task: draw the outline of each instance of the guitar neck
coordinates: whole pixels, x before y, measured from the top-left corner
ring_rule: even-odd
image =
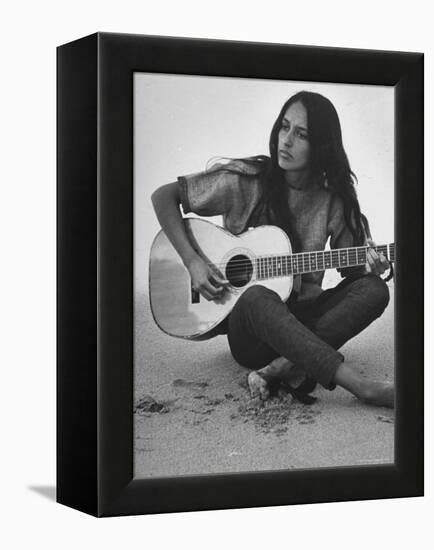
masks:
[[[258,279],[266,279],[284,276],[310,273],[332,269],[346,268],[360,266],[364,265],[367,261],[367,252],[369,248],[373,248],[378,253],[382,253],[387,260],[391,262],[395,261],[395,243],[387,245],[381,245],[374,247],[370,247],[366,246],[336,249],[325,251],[304,252],[288,255],[284,255],[260,256],[256,258],[256,270]]]

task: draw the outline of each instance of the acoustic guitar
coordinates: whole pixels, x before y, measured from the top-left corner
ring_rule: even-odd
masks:
[[[151,309],[155,321],[161,330],[172,336],[192,340],[202,340],[214,336],[216,327],[228,316],[238,299],[250,286],[260,284],[276,292],[284,302],[289,298],[293,285],[294,276],[328,269],[360,266],[366,264],[367,246],[297,253],[293,253],[289,238],[283,230],[274,226],[260,226],[236,236],[206,220],[188,217],[184,222],[187,233],[196,251],[214,268],[219,270],[230,283],[218,299],[209,302],[193,289],[190,276],[181,259],[163,231],[157,234],[151,248],[149,270],[149,289]],[[375,246],[391,263],[395,258],[395,244]]]

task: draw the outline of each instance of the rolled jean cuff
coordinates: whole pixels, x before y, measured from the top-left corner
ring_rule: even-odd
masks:
[[[309,376],[315,380],[327,390],[333,390],[336,388],[335,379],[336,372],[339,367],[344,360],[344,356],[340,352],[336,352],[329,356],[326,361],[321,364],[321,368],[316,372],[311,374],[309,372]]]

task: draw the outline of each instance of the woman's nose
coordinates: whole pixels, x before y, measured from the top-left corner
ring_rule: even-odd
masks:
[[[284,140],[285,144],[288,146],[292,146],[293,144],[293,136],[292,132],[288,132],[285,137]]]

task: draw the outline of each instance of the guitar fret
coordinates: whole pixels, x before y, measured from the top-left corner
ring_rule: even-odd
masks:
[[[331,253],[331,267],[340,267],[339,256],[338,250],[332,250]]]
[[[312,262],[312,253],[307,253],[309,254],[306,254],[308,261],[308,270],[311,271],[312,271],[313,267]]]
[[[310,264],[311,270],[316,271],[317,271],[317,261],[316,252],[314,252],[310,254]]]
[[[304,268],[303,267],[303,259],[302,254],[297,254],[298,264],[298,269],[299,273],[303,273]]]
[[[348,261],[347,252],[345,249],[342,249],[339,254],[340,260],[340,266],[342,266],[344,267],[348,265]]]

